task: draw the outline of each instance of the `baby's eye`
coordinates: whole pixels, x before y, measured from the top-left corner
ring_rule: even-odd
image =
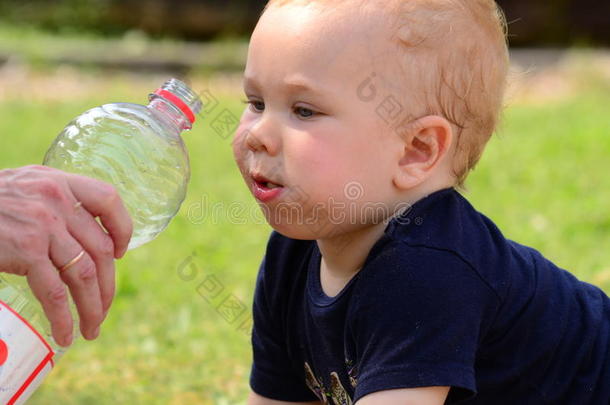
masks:
[[[316,114],[313,110],[303,107],[296,107],[294,110],[295,113],[301,118],[310,118],[316,115]]]
[[[264,111],[265,105],[263,101],[255,100],[244,100],[244,103],[249,104],[250,108],[253,112],[260,113]]]

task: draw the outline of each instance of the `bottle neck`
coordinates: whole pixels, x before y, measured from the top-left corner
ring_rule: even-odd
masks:
[[[167,123],[179,134],[183,131],[192,129],[192,125],[184,113],[172,103],[161,97],[153,97],[148,105],[149,108],[157,112],[164,120]]]

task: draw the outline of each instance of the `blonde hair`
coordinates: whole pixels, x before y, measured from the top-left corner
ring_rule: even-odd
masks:
[[[435,114],[442,115],[454,125],[457,135],[454,170],[458,185],[462,186],[468,174],[479,160],[486,144],[497,127],[502,108],[509,63],[506,35],[506,22],[502,12],[494,0],[270,0],[266,8],[291,4],[307,4],[316,3],[335,11],[342,7],[368,12],[384,12],[391,20],[392,37],[398,50],[400,68],[404,74],[402,82],[409,89],[408,102],[413,119],[426,115]]]

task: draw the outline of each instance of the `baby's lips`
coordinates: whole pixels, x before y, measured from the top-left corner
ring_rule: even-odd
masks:
[[[252,192],[257,200],[261,202],[266,203],[270,202],[280,197],[281,194],[283,194],[284,188],[280,186],[276,187],[268,187],[269,182],[261,183],[255,181],[252,185]]]
[[[279,187],[283,187],[283,185],[279,182],[270,179],[258,173],[253,173],[251,176],[254,181],[259,184],[263,184],[264,185],[268,183],[271,183]]]

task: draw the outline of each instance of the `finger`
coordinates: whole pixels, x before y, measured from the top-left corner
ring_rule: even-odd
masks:
[[[27,274],[27,281],[34,295],[40,302],[47,318],[50,322],[53,337],[58,344],[65,347],[72,343],[73,335],[73,320],[70,312],[66,287],[53,264],[47,259],[32,267]]]
[[[51,236],[49,255],[51,260],[58,270],[60,278],[68,285],[79,315],[81,333],[87,339],[93,339],[97,337],[98,329],[103,317],[103,313],[95,263],[90,256],[68,232],[64,230]]]
[[[98,285],[101,299],[103,314],[107,312],[111,305],[115,292],[114,244],[111,238],[103,229],[90,213],[83,207],[75,209],[73,213],[66,216],[67,226],[69,232],[75,239],[91,257],[95,264],[97,275]]]
[[[119,258],[123,256],[127,250],[128,244],[131,238],[133,226],[131,218],[115,188],[109,184],[99,180],[73,174],[67,174],[67,180],[70,188],[76,199],[82,202],[83,206],[94,216],[99,216],[104,227],[109,233],[114,243],[115,257]]]

